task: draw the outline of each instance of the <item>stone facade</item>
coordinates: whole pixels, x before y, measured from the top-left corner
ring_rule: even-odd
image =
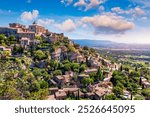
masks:
[[[42,34],[46,33],[47,31],[45,28],[36,24],[33,24],[28,27],[30,28],[26,28],[26,26],[21,24],[15,23],[11,23],[10,22],[9,27],[0,27],[0,32],[1,34],[5,34],[6,36],[13,35],[17,38],[20,39],[22,37],[26,37],[32,39],[36,38],[34,37],[38,35],[40,36]]]
[[[36,35],[41,36],[41,35],[46,33],[47,31],[44,27],[40,26],[35,23],[31,24],[33,25],[29,25],[29,31],[36,33]]]

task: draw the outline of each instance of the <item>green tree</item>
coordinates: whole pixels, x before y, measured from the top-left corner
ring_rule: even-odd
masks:
[[[107,94],[109,95],[105,95],[105,100],[117,100],[117,99],[116,95],[112,94]]]
[[[50,66],[50,70],[54,71],[58,69],[58,64],[59,66],[58,61],[54,60],[50,60],[49,64]]]
[[[46,57],[45,53],[40,50],[36,50],[38,51],[35,51],[34,55],[35,59],[41,60],[46,59]]]
[[[138,67],[136,65],[135,69],[136,73],[138,71]]]
[[[38,92],[40,89],[40,84],[36,81],[35,81],[31,83],[30,88],[29,87],[30,92]]]
[[[43,40],[41,36],[40,36],[36,36],[35,39],[39,40],[41,43]]]
[[[97,76],[96,76],[98,80],[99,81],[103,81],[104,78],[103,73],[100,67],[97,72]]]
[[[113,88],[113,92],[117,97],[121,97],[119,96],[123,95],[123,89],[117,86]]]
[[[83,78],[81,82],[83,82],[81,83],[85,85],[83,86],[86,86],[94,82],[95,81],[91,78]]]
[[[4,59],[8,58],[11,54],[11,52],[9,51],[2,51],[0,54],[1,58]]]
[[[72,63],[71,66],[72,71],[75,71],[73,72],[78,71],[79,73],[79,64],[77,63]]]
[[[120,71],[123,71],[123,66],[121,64],[120,69]]]
[[[127,86],[129,82],[128,76],[124,73],[120,71],[114,71],[112,76],[111,81],[115,87],[120,81],[121,85],[122,83],[124,87],[128,87]]]
[[[84,46],[83,49],[84,50],[89,50],[88,46]]]
[[[87,68],[86,64],[82,64],[79,68],[79,71],[80,73],[85,71]]]
[[[144,95],[146,99],[150,100],[150,88],[146,88],[148,89],[143,89],[142,91],[143,97]]]
[[[61,75],[62,75],[62,71],[60,70],[55,70],[53,73],[54,76]]]
[[[17,44],[17,40],[14,35],[10,35],[8,38],[8,42],[9,46],[11,44]]]
[[[66,71],[70,71],[71,69],[71,64],[70,63],[66,63],[65,65],[64,63],[63,70]]]
[[[43,89],[49,88],[48,87],[48,82],[47,82],[43,80],[42,80],[38,83],[40,84],[40,88]]]
[[[145,98],[143,96],[137,95],[135,97],[134,95],[134,100],[144,100]]]
[[[0,34],[0,43],[1,45],[5,45],[5,42],[6,38],[4,34]]]
[[[132,71],[129,76],[132,78],[135,77],[140,77],[140,72],[134,71]]]

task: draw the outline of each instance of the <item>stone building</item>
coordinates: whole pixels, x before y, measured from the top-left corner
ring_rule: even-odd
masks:
[[[41,36],[41,35],[46,33],[47,31],[44,27],[37,25],[36,22],[32,22],[34,23],[31,25],[29,25],[29,31],[34,32],[36,35]]]
[[[0,27],[0,34],[3,34],[7,36],[14,35],[16,38],[18,30],[19,29],[8,27]]]

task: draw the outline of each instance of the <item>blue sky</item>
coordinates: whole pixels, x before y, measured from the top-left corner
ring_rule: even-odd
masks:
[[[8,26],[8,23],[13,22],[21,23],[26,25],[30,24],[34,21],[37,21],[38,24],[44,26],[53,32],[64,32],[66,36],[72,39],[91,39],[96,40],[94,39],[109,40],[118,42],[133,43],[150,43],[150,4],[149,0],[0,0],[0,26]]]

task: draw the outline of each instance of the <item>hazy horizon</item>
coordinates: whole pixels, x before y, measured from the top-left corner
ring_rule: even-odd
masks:
[[[127,44],[132,44],[130,45],[134,44],[137,45],[135,44],[140,45],[150,45],[150,43],[140,43],[136,42],[138,43],[134,42],[121,42],[107,39],[79,39],[75,38],[77,39],[70,39],[73,40],[85,40],[89,41],[87,40],[96,41],[108,41],[116,43],[120,43]]]

